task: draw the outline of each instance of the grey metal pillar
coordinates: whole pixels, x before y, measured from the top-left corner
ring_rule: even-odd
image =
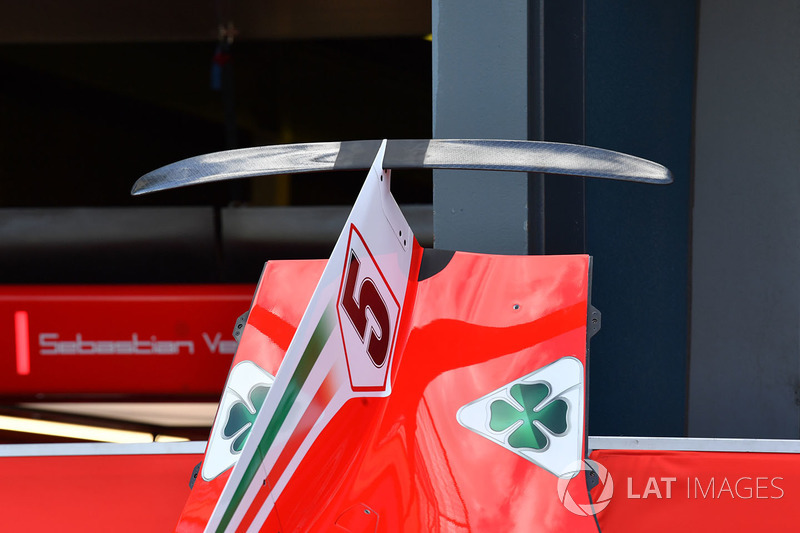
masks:
[[[499,2],[488,0],[433,0],[433,132],[435,138],[473,138],[528,139],[528,2]],[[529,252],[529,234],[528,175],[517,173],[502,175],[492,172],[436,171],[434,175],[434,246],[438,248],[497,253],[525,254]]]
[[[434,138],[465,137],[542,140],[583,144],[585,135],[584,74],[585,11],[584,0],[535,0],[508,2],[435,0],[433,4]],[[584,179],[554,176],[442,171],[434,173],[434,228],[435,247],[496,253],[535,254],[581,253],[586,251]]]

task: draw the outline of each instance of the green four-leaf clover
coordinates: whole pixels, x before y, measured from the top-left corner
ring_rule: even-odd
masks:
[[[235,402],[230,408],[227,421],[222,431],[224,439],[231,439],[241,431],[231,445],[231,453],[240,453],[249,435],[258,412],[263,404],[265,398],[270,388],[265,385],[258,385],[251,390],[249,394],[249,400],[253,407],[252,411],[247,405],[240,401]]]
[[[524,448],[536,450],[540,450],[546,447],[549,441],[548,436],[533,423],[537,421],[554,435],[563,435],[567,429],[567,419],[568,403],[559,397],[537,410],[537,406],[549,395],[550,389],[546,383],[518,384],[511,386],[510,394],[518,404],[522,406],[522,410],[503,399],[494,400],[490,406],[490,427],[493,431],[502,432],[516,424],[521,420],[522,424],[514,430],[508,439],[508,444],[514,448]]]

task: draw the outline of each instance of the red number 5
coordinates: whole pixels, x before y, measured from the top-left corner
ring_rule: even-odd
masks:
[[[385,303],[371,278],[365,277],[358,288],[358,293],[355,292],[358,275],[361,263],[353,250],[351,250],[346,275],[346,281],[342,297],[342,306],[363,342],[365,342],[368,326],[367,310],[370,310],[381,331],[377,332],[374,328],[370,328],[369,339],[366,343],[368,356],[376,367],[382,367],[388,355],[390,335],[390,317]]]

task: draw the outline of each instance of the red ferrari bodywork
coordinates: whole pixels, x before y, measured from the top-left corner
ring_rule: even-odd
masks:
[[[256,515],[306,435],[325,404],[324,395],[333,393],[321,386],[292,439],[266,477],[263,486],[235,530],[290,531],[522,531],[537,523],[542,531],[595,530],[595,520],[566,511],[558,497],[558,476],[461,425],[456,417],[460,407],[565,356],[577,358],[586,368],[589,256],[493,256],[469,253],[425,252],[416,246],[391,374],[392,394],[383,398],[352,398],[337,413],[305,453],[266,520],[256,523]],[[267,263],[234,364],[248,359],[275,374],[325,265],[325,261],[287,261]],[[203,530],[227,478],[226,474],[209,482],[198,479],[177,531]]]

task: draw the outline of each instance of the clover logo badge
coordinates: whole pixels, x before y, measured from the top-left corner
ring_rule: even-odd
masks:
[[[513,426],[517,426],[508,438],[508,444],[514,448],[525,448],[535,450],[541,450],[547,447],[550,439],[540,427],[544,428],[553,435],[562,435],[566,432],[568,425],[567,419],[568,405],[563,399],[557,398],[539,408],[539,404],[550,394],[550,389],[546,383],[523,384],[512,385],[509,392],[518,405],[513,405],[504,399],[495,400],[490,405],[490,419],[489,426],[493,431],[504,432]]]
[[[274,381],[274,376],[248,359],[235,364],[230,373],[219,406],[210,436],[206,454],[201,469],[202,478],[207,481],[211,481],[236,463],[241,455],[259,412],[263,406],[268,392]]]
[[[575,356],[565,356],[499,387],[460,407],[455,415],[460,425],[478,435],[535,464],[560,478],[570,479],[578,474],[568,466],[583,457],[585,423],[584,412],[584,364]],[[487,373],[487,381],[492,381],[492,376]]]
[[[233,403],[228,411],[227,420],[222,430],[222,435],[225,440],[229,440],[234,439],[231,445],[231,453],[240,453],[250,433],[256,417],[265,399],[270,387],[263,385],[258,385],[250,390],[248,397],[248,404],[241,401],[237,401]]]

